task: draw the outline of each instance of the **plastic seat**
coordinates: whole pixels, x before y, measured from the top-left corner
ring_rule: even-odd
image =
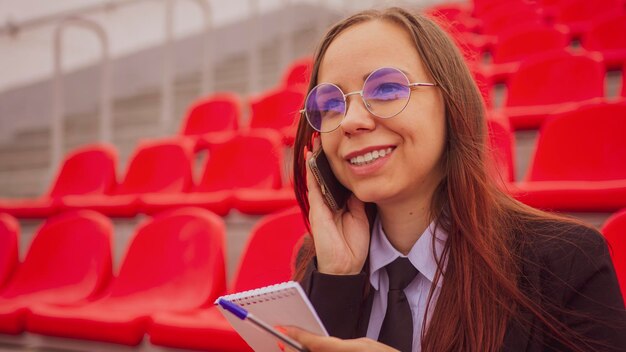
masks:
[[[582,37],[581,42],[582,47],[590,51],[596,51],[602,53],[607,68],[612,69],[620,69],[626,61],[626,36],[623,34],[626,33],[626,15],[622,14],[594,23],[592,26]]]
[[[294,189],[290,186],[286,186],[279,189],[253,190],[236,190],[233,195],[233,208],[237,209],[240,213],[251,215],[263,215],[272,213],[298,205],[295,196]]]
[[[574,55],[567,52],[558,51],[535,56],[522,62],[517,72],[511,76],[507,84],[508,88],[504,112],[509,118],[513,130],[539,128],[545,119],[545,115],[553,112],[558,109],[574,108],[604,97],[605,67],[597,54],[587,53]]]
[[[514,145],[514,137],[509,126],[499,121],[492,119],[488,119],[487,124],[489,136],[490,147],[498,174],[499,174],[499,178],[507,182],[513,182],[515,177],[513,147]]]
[[[585,106],[573,111],[561,114],[549,120],[541,130],[534,157],[524,182],[516,184],[515,196],[520,200],[532,206],[544,209],[570,211],[615,211],[626,207],[626,141],[626,118],[626,102],[596,104]]]
[[[284,87],[293,89],[301,91],[306,94],[306,89],[308,85],[313,65],[313,57],[305,57],[292,62],[291,64],[286,70],[281,80]]]
[[[142,197],[143,203],[155,209],[163,205],[172,206],[194,206],[208,209],[222,216],[226,215],[233,206],[235,192],[252,197],[256,194],[264,194],[271,196],[273,191],[282,188],[280,164],[283,158],[283,153],[280,135],[276,131],[269,129],[260,129],[244,133],[240,133],[228,140],[209,146],[209,156],[206,161],[200,181],[193,187],[192,192],[185,194],[161,195],[157,197],[150,195]]]
[[[189,108],[179,135],[202,141],[198,136],[203,136],[210,140],[219,140],[228,138],[239,129],[239,122],[241,118],[241,99],[234,93],[225,92],[223,93],[217,93],[196,102]],[[196,145],[197,149],[201,149],[203,145]]]
[[[565,50],[569,43],[569,37],[566,31],[563,27],[551,27],[541,24],[539,25],[534,24],[511,28],[497,36],[497,40],[492,49],[492,64],[485,67],[485,73],[489,76],[496,82],[505,82],[509,76],[517,71],[521,62],[537,54],[541,54],[550,51]]]
[[[140,343],[150,322],[150,315],[163,311],[187,311],[211,304],[217,297],[225,292],[225,269],[224,258],[225,232],[223,220],[214,214],[202,209],[192,208],[183,208],[160,214],[139,226],[126,253],[118,275],[109,288],[110,294],[98,300],[82,305],[69,306],[39,305],[33,308],[27,320],[27,331],[48,335],[104,341],[135,346]]]
[[[191,143],[185,140],[172,140],[168,141],[141,142],[131,159],[124,179],[111,195],[95,195],[64,197],[61,202],[64,207],[70,209],[90,209],[98,211],[110,216],[134,216],[140,211],[139,195],[188,192],[192,185],[192,171],[193,149]]]
[[[479,16],[476,17],[482,21],[481,32],[484,35],[498,36],[502,32],[521,26],[536,25],[540,25],[545,23],[539,8],[535,5],[525,1],[508,1],[504,2],[500,1],[498,4],[491,7]]]
[[[283,140],[286,145],[292,145],[294,141],[297,127],[297,123],[300,117],[299,111],[302,108],[305,97],[304,92],[294,89],[281,88],[276,90],[270,91],[254,100],[250,104],[251,110],[250,129],[269,128],[277,130],[282,136]]]
[[[626,303],[626,209],[624,209],[619,212],[611,216],[604,224],[601,231],[608,242],[611,253],[612,260],[615,268],[621,291]]]
[[[0,293],[16,269],[18,264],[18,242],[20,233],[20,229],[18,221],[8,214],[0,213]]]
[[[296,254],[306,230],[303,218],[299,208],[294,208],[268,216],[259,222],[254,228],[243,252],[230,292],[239,292],[286,281],[290,279],[293,273]],[[233,329],[215,306],[206,309],[200,309],[192,312],[176,314],[170,313],[157,314],[149,331],[151,343],[156,345],[216,351],[238,351],[251,350]]]
[[[83,210],[62,214],[49,218],[36,233],[23,263],[19,266],[5,290],[0,295],[0,332],[6,334],[18,334],[23,331],[27,313],[34,306],[42,303],[71,304],[96,298],[111,279],[111,245],[113,229],[111,221],[103,215],[90,211]]]
[[[237,164],[232,166],[232,172],[237,173],[230,178],[237,183],[231,186],[233,190],[232,197],[232,207],[242,213],[253,215],[262,215],[272,213],[297,205],[293,188],[288,185],[283,185],[281,168],[284,158],[279,136],[269,130],[264,132],[258,131],[252,141],[258,146],[250,148],[245,145],[251,142],[241,143],[245,148],[238,151]],[[207,184],[219,184],[220,180],[210,181],[210,178],[202,180]],[[244,170],[254,170],[254,172],[246,173],[240,173]],[[256,151],[252,154],[244,149],[253,149]]]
[[[626,97],[626,68],[622,70],[622,80],[621,95],[622,97]]]
[[[58,212],[61,198],[70,195],[82,195],[109,194],[116,186],[116,174],[117,152],[113,146],[105,144],[94,144],[81,147],[68,154],[62,164],[50,191],[38,198],[30,199],[8,199],[0,200],[0,212],[5,212],[19,218],[45,218]]]
[[[624,6],[621,0],[599,0],[591,2],[586,0],[569,0],[563,1],[556,7],[555,20],[556,23],[566,25],[574,37],[578,38],[585,33],[589,31],[595,21],[601,20],[608,17],[624,13]]]
[[[481,19],[485,14],[502,5],[502,0],[473,0],[472,15],[476,18]],[[507,3],[511,3],[518,2],[525,3],[525,0],[512,0]]]

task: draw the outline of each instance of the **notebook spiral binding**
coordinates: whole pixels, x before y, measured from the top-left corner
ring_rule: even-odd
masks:
[[[298,294],[297,289],[291,286],[291,282],[285,282],[257,289],[250,290],[224,296],[224,298],[242,306],[247,306],[263,302],[277,300]]]

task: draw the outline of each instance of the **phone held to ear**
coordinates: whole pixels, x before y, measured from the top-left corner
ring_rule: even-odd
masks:
[[[343,209],[349,197],[350,197],[351,191],[344,187],[337,179],[333,173],[327,158],[321,147],[317,152],[314,153],[313,157],[308,160],[309,166],[316,180],[320,187],[323,196],[326,203],[333,212]]]

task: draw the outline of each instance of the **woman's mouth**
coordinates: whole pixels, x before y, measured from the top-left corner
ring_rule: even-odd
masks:
[[[374,162],[380,158],[382,158],[392,153],[394,148],[389,147],[378,150],[367,152],[361,155],[355,156],[349,159],[350,165],[360,166],[369,164]]]

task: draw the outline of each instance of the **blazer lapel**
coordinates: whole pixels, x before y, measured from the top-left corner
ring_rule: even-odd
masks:
[[[373,295],[374,289],[370,284],[368,288],[368,293],[363,302],[363,305],[361,311],[361,316],[358,323],[357,328],[357,337],[364,337],[366,336],[370,318],[373,303],[374,293]]]

